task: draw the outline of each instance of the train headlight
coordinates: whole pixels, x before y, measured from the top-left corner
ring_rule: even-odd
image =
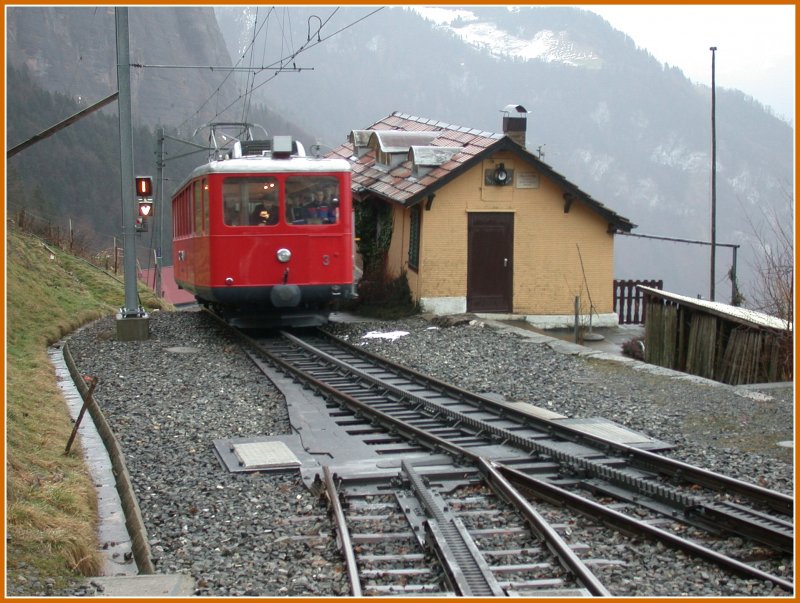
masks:
[[[290,249],[282,248],[277,251],[277,257],[278,261],[282,263],[286,263],[290,261],[292,255]]]

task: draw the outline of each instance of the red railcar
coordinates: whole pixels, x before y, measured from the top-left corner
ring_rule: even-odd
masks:
[[[327,322],[331,301],[355,297],[354,241],[350,166],[346,160],[306,157],[301,145],[286,137],[276,137],[270,140],[237,141],[230,151],[195,169],[172,197],[174,274],[178,286],[194,294],[199,303],[212,308],[233,323],[257,326],[305,326]]]

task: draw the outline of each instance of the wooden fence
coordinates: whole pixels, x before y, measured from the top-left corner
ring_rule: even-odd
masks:
[[[644,324],[646,316],[646,308],[643,299],[643,293],[637,289],[637,285],[641,285],[661,290],[663,289],[663,280],[614,280],[613,306],[614,312],[618,314],[619,320],[619,324]]]
[[[793,331],[742,324],[741,319],[712,314],[701,308],[694,308],[687,304],[659,298],[651,294],[647,296],[648,318],[645,327],[645,362],[733,385],[793,381]]]

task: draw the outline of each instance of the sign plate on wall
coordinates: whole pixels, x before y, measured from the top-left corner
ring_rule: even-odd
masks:
[[[539,188],[539,175],[532,172],[517,172],[516,187],[519,189],[534,189]]]

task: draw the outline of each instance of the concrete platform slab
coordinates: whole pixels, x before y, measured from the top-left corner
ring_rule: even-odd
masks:
[[[109,597],[186,597],[195,595],[195,581],[191,576],[184,574],[174,574],[164,575],[159,574],[155,575],[147,575],[112,577],[98,577],[90,579],[90,584],[96,588],[96,596]]]

